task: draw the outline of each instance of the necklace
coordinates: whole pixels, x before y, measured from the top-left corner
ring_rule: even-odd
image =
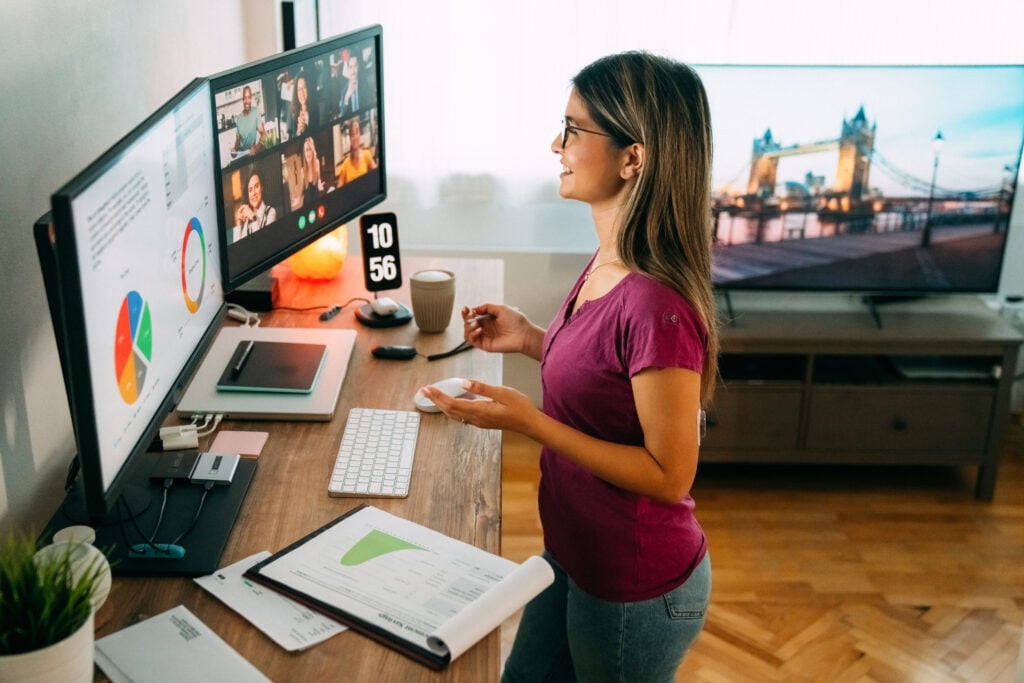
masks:
[[[605,266],[620,262],[621,262],[621,259],[617,258],[595,266],[591,267],[584,276],[583,282],[586,283],[591,275],[597,270]]]

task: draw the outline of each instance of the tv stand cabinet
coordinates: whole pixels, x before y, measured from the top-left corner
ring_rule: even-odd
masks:
[[[701,459],[708,462],[743,462],[977,466],[975,497],[991,501],[1009,412],[1011,390],[1021,338],[1019,332],[977,300],[947,311],[925,312],[886,310],[880,329],[867,312],[741,312],[722,332],[720,369],[722,380],[708,416],[709,431],[702,447]]]

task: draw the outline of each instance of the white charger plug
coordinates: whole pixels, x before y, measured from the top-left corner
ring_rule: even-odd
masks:
[[[159,433],[164,451],[192,449],[197,449],[199,440],[197,427],[192,424],[181,425],[161,428]]]

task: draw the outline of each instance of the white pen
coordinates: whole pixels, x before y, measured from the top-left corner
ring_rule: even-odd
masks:
[[[487,320],[492,320],[496,319],[496,315],[492,314],[480,314],[470,319],[470,321],[475,322],[479,324]],[[521,310],[517,307],[510,307],[511,310],[516,311]]]

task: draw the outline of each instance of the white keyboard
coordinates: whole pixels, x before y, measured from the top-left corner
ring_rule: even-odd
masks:
[[[354,408],[349,413],[328,487],[328,495],[335,497],[407,497],[419,426],[419,413],[412,411]]]

